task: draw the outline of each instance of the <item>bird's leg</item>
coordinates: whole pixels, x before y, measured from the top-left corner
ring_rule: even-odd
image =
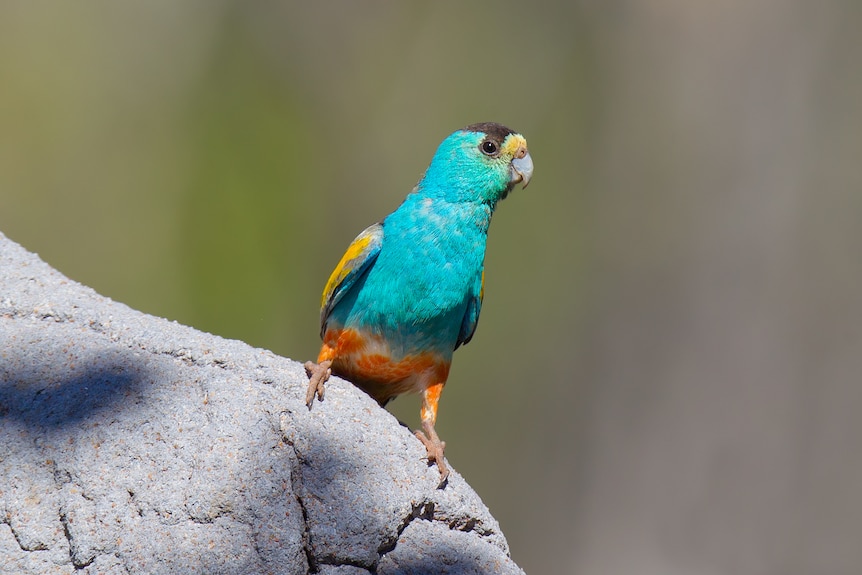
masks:
[[[429,463],[436,463],[441,476],[438,488],[443,488],[446,484],[449,473],[444,456],[445,442],[441,441],[434,428],[440,396],[445,382],[432,385],[424,390],[421,411],[422,431],[415,431],[415,435],[425,446]]]
[[[309,361],[304,364],[309,380],[306,396],[306,405],[310,411],[316,394],[320,401],[324,401],[325,383],[329,378],[331,374],[331,367],[335,354],[335,350],[328,345],[324,344],[318,356],[318,363]]]

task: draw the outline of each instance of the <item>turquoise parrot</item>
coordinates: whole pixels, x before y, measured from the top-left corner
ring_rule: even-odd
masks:
[[[534,168],[524,137],[499,123],[479,123],[454,132],[441,143],[423,177],[399,207],[381,222],[369,226],[352,242],[326,283],[321,302],[321,337],[323,342],[317,361],[304,364],[309,376],[306,403],[310,410],[316,396],[323,401],[325,383],[332,372],[348,380],[373,397],[382,406],[401,393],[421,392],[421,431],[414,432],[426,447],[429,464],[437,463],[443,487],[448,476],[443,443],[435,430],[439,399],[449,373],[453,352],[474,337],[484,295],[484,261],[489,223],[499,201],[505,198],[517,183],[529,184]]]

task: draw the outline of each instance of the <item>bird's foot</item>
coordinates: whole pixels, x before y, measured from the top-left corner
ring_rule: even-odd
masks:
[[[432,427],[428,435],[422,431],[414,431],[415,435],[425,446],[427,453],[427,457],[429,464],[436,463],[441,478],[437,488],[442,490],[448,482],[449,470],[444,458],[445,442],[441,441]]]
[[[308,386],[306,396],[306,404],[309,410],[311,410],[316,395],[320,401],[323,401],[325,390],[325,382],[330,378],[332,361],[326,359],[318,364],[310,361],[306,362],[304,366],[309,377]]]

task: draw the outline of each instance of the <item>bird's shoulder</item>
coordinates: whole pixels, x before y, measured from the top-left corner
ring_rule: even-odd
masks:
[[[321,331],[325,332],[327,320],[333,309],[344,297],[364,274],[373,264],[379,255],[384,241],[384,229],[382,223],[375,223],[363,230],[350,244],[339,262],[333,271],[323,291],[321,305]]]

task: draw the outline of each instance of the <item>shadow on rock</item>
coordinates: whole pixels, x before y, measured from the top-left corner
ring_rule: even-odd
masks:
[[[72,367],[69,373],[57,373],[56,364],[40,369],[16,371],[14,367],[14,359],[0,368],[0,421],[17,421],[29,427],[51,430],[75,425],[105,410],[112,410],[137,395],[145,376],[145,371],[130,362],[128,357],[121,357],[112,349],[107,358],[93,358],[84,364]]]

